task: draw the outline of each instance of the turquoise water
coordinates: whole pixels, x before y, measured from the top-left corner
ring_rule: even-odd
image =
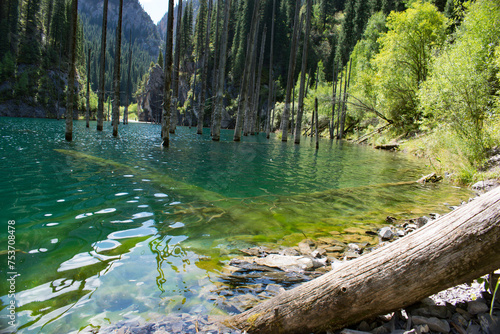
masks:
[[[2,281],[0,295],[0,334],[14,329],[8,326],[9,287],[4,279],[11,270],[21,275],[15,278],[16,326],[19,333],[52,333],[75,332],[82,328],[97,327],[138,316],[147,319],[174,312],[191,312],[202,304],[204,313],[225,314],[206,294],[217,284],[223,265],[239,248],[258,245],[290,246],[306,236],[314,238],[336,231],[339,237],[350,235],[345,229],[354,226],[362,231],[381,227],[386,215],[405,216],[448,211],[445,202],[456,204],[470,195],[467,191],[446,185],[397,184],[417,179],[428,171],[419,161],[400,153],[384,152],[361,146],[322,141],[317,152],[307,138],[299,146],[281,142],[276,136],[267,141],[264,134],[242,138],[244,142],[232,143],[232,131],[223,131],[221,142],[212,142],[207,129],[203,136],[196,135],[196,128],[180,128],[171,138],[171,148],[160,147],[159,126],[148,124],[121,125],[119,138],[113,138],[108,123],[102,133],[95,132],[95,122],[86,130],[84,122],[75,122],[74,142],[68,144],[64,139],[64,122],[53,120],[0,118],[0,163],[2,174],[0,185],[0,256]],[[15,256],[13,269],[8,268],[8,221],[15,221]]]

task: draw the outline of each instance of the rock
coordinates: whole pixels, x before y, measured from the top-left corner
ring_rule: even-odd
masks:
[[[285,289],[281,286],[277,284],[268,284],[265,289],[265,291],[270,292],[274,294],[278,294],[285,291]]]
[[[323,267],[327,265],[328,259],[327,257],[321,258],[315,258],[313,257],[312,259],[314,268],[318,268]]]
[[[420,325],[427,324],[430,330],[437,332],[444,333],[449,333],[450,331],[450,326],[448,322],[444,320],[443,320],[433,317],[427,318],[429,317],[416,316],[412,316],[412,320],[415,325]]]
[[[320,258],[326,255],[326,250],[323,248],[319,247],[311,253],[311,256],[314,258]]]
[[[281,255],[290,256],[300,256],[301,254],[294,248],[287,248],[281,252]]]
[[[434,183],[435,183],[443,179],[443,177],[442,176],[438,176],[434,171],[433,173],[426,175],[416,181],[419,183],[420,183],[424,184],[429,182]]]
[[[481,327],[485,333],[492,334],[496,334],[500,333],[500,318],[494,315],[486,314],[479,314],[478,317]]]
[[[467,310],[470,314],[474,315],[482,313],[485,313],[489,311],[489,307],[485,303],[475,300],[477,301],[469,301],[467,306]]]
[[[398,221],[397,220],[396,218],[391,216],[387,216],[386,218],[386,222],[390,224],[394,224]]]
[[[430,330],[428,325],[426,324],[421,324],[423,325],[418,325],[416,326],[416,330],[417,334],[424,333],[428,333]]]
[[[358,326],[358,330],[367,332],[371,330],[371,326],[365,321],[362,321]]]
[[[384,334],[389,333],[389,331],[386,327],[382,326],[380,326],[375,328],[370,332],[373,334]]]
[[[480,181],[472,185],[472,189],[476,190],[485,191],[495,187],[499,185],[499,183],[497,180],[492,179],[488,180]]]
[[[272,254],[264,258],[255,258],[254,260],[256,264],[264,266],[278,268],[285,271],[289,270],[294,271],[309,270],[313,269],[314,265],[312,259],[307,257],[301,256],[288,256],[282,255]]]
[[[309,242],[308,242],[303,241],[298,244],[299,252],[303,255],[310,255],[312,251],[311,246]]]
[[[407,234],[402,230],[397,230],[396,233],[398,237],[403,237]]]
[[[361,254],[362,249],[358,244],[354,243],[350,243],[347,245],[349,249],[359,254],[360,252]]]
[[[389,240],[393,238],[394,236],[394,234],[390,228],[391,227],[384,227],[379,231],[378,235],[383,239],[381,240]]]
[[[468,324],[468,322],[461,314],[457,313],[454,313],[452,317],[452,322],[456,325],[465,328],[467,328]]]
[[[344,329],[339,333],[342,334],[372,334],[366,331],[362,331],[349,329]]]
[[[360,253],[359,255],[357,252],[350,250],[349,250],[344,253],[344,260],[350,260],[355,259],[359,257],[360,257]]]
[[[467,329],[467,334],[480,334],[481,332],[481,327],[478,325],[471,322]]]
[[[436,317],[442,319],[448,318],[450,314],[447,307],[442,305],[433,305],[429,306],[423,307],[412,311],[411,313],[412,315],[428,317]]]
[[[441,217],[442,216],[438,213],[430,213],[431,218],[433,219],[437,219]]]
[[[424,217],[419,217],[416,222],[416,223],[419,229],[420,228],[424,226],[424,225],[430,221],[430,218],[423,216]]]

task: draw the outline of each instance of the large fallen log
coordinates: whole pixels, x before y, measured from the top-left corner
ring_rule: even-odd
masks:
[[[356,322],[403,308],[439,291],[474,279],[500,268],[500,186],[465,205],[430,223],[409,235],[357,259],[346,263],[337,269],[264,302],[245,312],[229,318],[225,324],[253,333],[308,333],[342,328]]]

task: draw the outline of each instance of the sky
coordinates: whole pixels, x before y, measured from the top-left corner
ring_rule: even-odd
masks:
[[[161,19],[167,11],[168,5],[168,0],[139,0],[139,1],[142,5],[144,9],[149,15],[155,24],[157,24]],[[174,2],[177,3],[177,0]]]

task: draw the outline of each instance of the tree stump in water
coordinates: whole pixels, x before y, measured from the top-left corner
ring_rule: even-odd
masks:
[[[408,236],[343,265],[335,270],[266,301],[245,312],[229,318],[225,324],[253,333],[309,333],[328,329],[332,330],[342,328],[356,322],[403,308],[433,294],[458,284],[472,280],[500,268],[500,186],[469,203],[426,225]]]

